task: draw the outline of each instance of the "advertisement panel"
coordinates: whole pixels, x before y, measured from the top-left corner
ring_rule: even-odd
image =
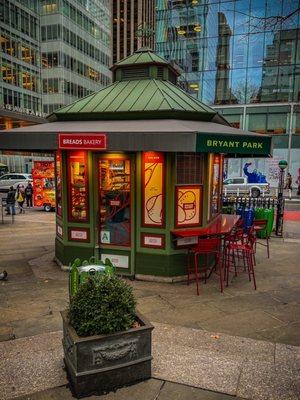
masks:
[[[142,177],[142,225],[152,227],[164,227],[164,153],[152,152],[143,152]]]

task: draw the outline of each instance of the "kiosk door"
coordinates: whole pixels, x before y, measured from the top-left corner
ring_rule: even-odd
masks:
[[[132,189],[131,185],[132,177],[131,156],[115,155],[102,155],[98,157],[99,195],[99,246],[102,259],[108,257],[119,268],[126,268],[128,273],[132,273],[133,257],[134,259],[133,249],[132,226],[133,222],[132,213]]]

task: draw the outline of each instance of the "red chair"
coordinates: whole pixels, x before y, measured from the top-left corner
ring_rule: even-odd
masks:
[[[225,252],[225,274],[226,286],[228,286],[229,274],[232,266],[234,269],[235,276],[237,276],[237,270],[239,266],[237,263],[237,259],[243,259],[243,264],[244,270],[247,271],[249,277],[249,281],[251,281],[251,277],[252,275],[255,291],[257,287],[256,283],[254,267],[255,265],[255,248],[256,238],[253,233],[253,229],[251,229],[244,243],[231,242],[226,245]]]
[[[266,232],[266,243],[263,243],[257,240],[255,245],[257,244],[267,247],[267,257],[270,258],[269,241],[269,236],[267,232],[267,222],[269,222],[265,219],[255,219],[253,223],[253,227],[257,238],[257,233],[265,230]]]
[[[220,238],[207,238],[205,239],[198,239],[198,244],[194,247],[189,250],[189,260],[187,269],[188,279],[187,284],[191,283],[190,282],[190,275],[194,274],[195,279],[197,288],[197,295],[199,295],[199,282],[200,278],[199,263],[199,257],[203,255],[203,265],[201,268],[201,272],[204,271],[204,278],[205,284],[207,279],[207,271],[213,271],[217,273],[220,277],[220,289],[223,293],[223,281],[224,277],[223,270],[223,264],[220,260],[221,250],[221,242]],[[213,267],[210,267],[212,256],[214,259],[214,263]]]

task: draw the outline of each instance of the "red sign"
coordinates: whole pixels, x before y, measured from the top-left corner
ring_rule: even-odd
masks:
[[[144,153],[144,162],[147,163],[163,163],[163,153],[162,153],[151,151]]]
[[[82,133],[78,134],[65,134],[59,133],[59,149],[72,149],[91,150],[103,150],[107,149],[107,141],[106,134],[103,133],[87,134]]]

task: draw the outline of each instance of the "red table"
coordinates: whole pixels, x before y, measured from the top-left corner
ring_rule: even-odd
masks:
[[[239,215],[219,214],[208,226],[200,228],[194,228],[180,229],[172,230],[171,232],[176,239],[175,240],[187,238],[195,238],[208,236],[212,236],[216,235],[221,236],[225,235],[231,232],[231,231],[236,224],[240,217]],[[183,240],[183,245],[179,245],[180,247],[189,246],[192,244],[196,244],[198,240]]]
[[[174,236],[177,243],[177,248],[188,248],[188,264],[190,263],[189,259],[190,253],[195,246],[198,242],[198,237],[214,236],[218,236],[222,239],[225,235],[230,233],[240,218],[240,216],[236,215],[220,214],[207,226],[202,228],[190,229],[172,230],[171,232]],[[209,272],[208,278],[210,276],[215,267],[214,265]],[[223,254],[221,263],[224,267],[224,252]]]

